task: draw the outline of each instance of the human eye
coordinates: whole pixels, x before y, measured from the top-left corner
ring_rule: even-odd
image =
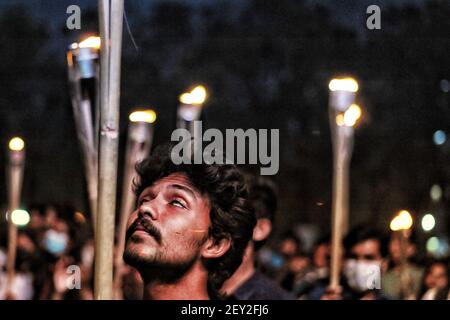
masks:
[[[139,199],[137,203],[139,207],[140,206],[146,203],[152,199],[154,197],[150,194],[146,194],[142,195]]]
[[[187,208],[187,205],[180,199],[174,199],[170,201],[170,204],[177,207],[185,209]]]

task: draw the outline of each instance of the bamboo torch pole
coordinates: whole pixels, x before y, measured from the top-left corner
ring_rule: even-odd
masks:
[[[114,233],[116,201],[119,125],[120,82],[123,16],[124,0],[118,0],[99,0],[99,13],[101,41],[100,108],[100,130],[99,153],[99,184],[95,252],[94,297],[98,300],[113,300],[113,267]]]
[[[15,137],[9,141],[9,163],[7,175],[8,183],[8,241],[7,266],[6,297],[14,298],[12,292],[15,271],[15,267],[17,247],[17,237],[18,235],[17,226],[13,223],[12,214],[14,210],[18,209],[20,202],[20,197],[22,186],[25,158],[25,143],[21,138]]]
[[[339,276],[341,268],[342,253],[342,240],[348,228],[348,211],[349,189],[349,165],[351,154],[353,136],[350,128],[343,127],[335,136],[334,149],[333,191],[332,212],[332,226],[331,267],[330,288],[337,288],[339,285]],[[346,132],[341,132],[345,130]]]
[[[412,289],[411,282],[412,281],[410,273],[408,271],[408,262],[407,249],[411,233],[411,229],[413,225],[413,220],[411,215],[409,211],[405,210],[401,210],[392,220],[390,224],[390,229],[394,232],[392,236],[398,238],[395,240],[399,241],[400,257],[399,265],[400,277],[400,291],[401,299],[411,300],[416,298]]]
[[[125,157],[125,168],[122,193],[119,227],[117,231],[117,249],[115,259],[115,265],[114,288],[116,299],[123,299],[122,286],[122,279],[124,267],[123,254],[125,246],[125,241],[126,229],[128,218],[134,207],[136,198],[133,192],[133,183],[135,176],[135,165],[149,155],[153,138],[153,124],[156,119],[156,113],[152,110],[139,110],[130,114],[129,119],[128,138]]]
[[[90,37],[79,43],[73,43],[69,48],[67,55],[69,82],[71,93],[71,98],[78,138],[82,152],[90,207],[93,229],[95,234],[97,204],[98,180],[98,145],[97,147],[98,128],[97,121],[93,124],[92,108],[93,104],[95,108],[95,117],[98,118],[98,66],[100,43],[100,37]],[[93,90],[94,94],[90,94]]]
[[[339,287],[342,256],[343,251],[342,244],[343,237],[348,228],[349,174],[349,168],[353,145],[353,127],[361,115],[361,111],[359,107],[353,104],[358,87],[357,83],[353,78],[332,79],[329,84],[330,94],[329,108],[330,124],[333,146],[333,189],[332,212],[331,264],[330,269],[330,281],[329,288],[335,290]]]

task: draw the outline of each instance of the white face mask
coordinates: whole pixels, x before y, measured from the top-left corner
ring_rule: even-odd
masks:
[[[374,289],[381,289],[380,280],[381,275],[380,272],[380,268],[381,262],[377,261],[358,261],[354,259],[348,259],[345,263],[343,271],[346,278],[350,287],[355,290],[361,292]]]
[[[67,247],[68,242],[68,238],[67,234],[50,229],[45,233],[44,240],[44,244],[47,250],[51,253],[58,256],[64,253]]]

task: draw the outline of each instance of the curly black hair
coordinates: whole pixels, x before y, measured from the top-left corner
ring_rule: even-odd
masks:
[[[255,215],[248,199],[248,192],[244,177],[240,170],[234,164],[174,164],[171,158],[171,153],[174,143],[167,143],[156,148],[150,157],[137,164],[136,169],[138,175],[134,182],[134,192],[138,198],[144,189],[152,185],[157,181],[173,173],[182,173],[186,175],[190,182],[203,195],[207,195],[211,205],[210,214],[211,223],[208,236],[218,241],[226,238],[231,240],[230,249],[220,258],[204,260],[204,264],[208,271],[208,291],[211,298],[220,298],[219,291],[225,280],[231,276],[241,263],[245,248],[251,238],[256,221]]]

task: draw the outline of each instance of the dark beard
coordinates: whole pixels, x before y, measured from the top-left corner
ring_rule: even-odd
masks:
[[[195,256],[191,259],[187,261],[162,262],[157,259],[151,259],[151,261],[132,253],[128,250],[125,250],[123,258],[126,263],[135,268],[140,273],[144,283],[155,282],[165,284],[170,284],[175,283],[179,280],[191,269],[198,257]]]
[[[199,257],[199,252],[190,259],[186,261],[164,261],[162,252],[157,254],[151,258],[147,258],[132,250],[127,250],[127,245],[129,241],[134,241],[133,234],[137,227],[140,226],[144,227],[148,234],[153,237],[158,244],[162,245],[163,242],[161,233],[152,223],[148,218],[141,218],[135,220],[132,225],[128,228],[126,235],[126,244],[123,258],[126,263],[138,270],[144,282],[144,283],[155,282],[166,284],[170,284],[175,283],[189,271]],[[196,240],[189,244],[192,248],[197,249],[201,247],[205,242],[209,236],[206,236],[199,241]]]
[[[195,256],[191,259],[187,261],[161,262],[159,258],[157,257],[151,259],[147,259],[131,252],[125,248],[123,258],[126,263],[135,268],[140,274],[145,284],[146,283],[155,282],[163,284],[171,284],[175,283],[183,277],[192,267],[198,258],[198,256]]]

